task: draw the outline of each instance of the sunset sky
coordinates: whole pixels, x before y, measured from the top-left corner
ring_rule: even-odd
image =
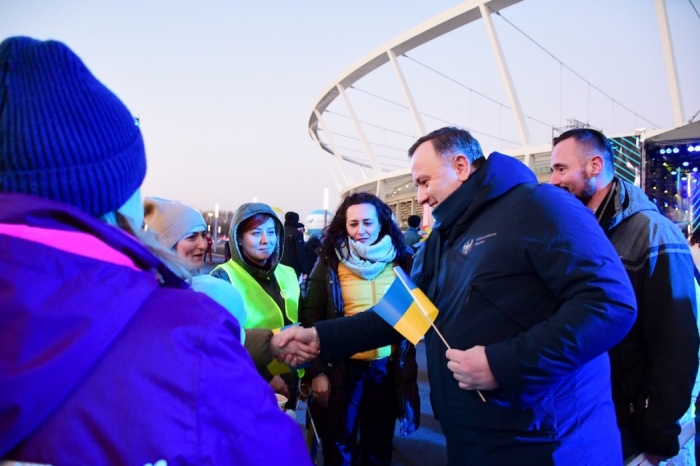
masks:
[[[453,0],[411,1],[356,0],[349,2],[320,1],[160,0],[125,0],[106,2],[83,0],[2,0],[0,7],[0,38],[21,35],[65,41],[85,62],[95,75],[119,96],[142,124],[149,166],[142,194],[182,200],[201,209],[212,209],[217,201],[227,211],[254,198],[285,210],[296,210],[304,218],[311,210],[322,208],[324,186],[330,188],[331,210],[339,197],[306,127],[314,101],[333,79],[369,52],[403,32],[459,3]],[[615,99],[662,127],[674,125],[653,0],[526,0],[504,10],[502,15]],[[512,75],[526,113],[556,126],[567,116],[586,117],[591,113],[591,94],[587,84],[575,86],[559,66],[499,18],[494,19],[506,56],[513,61]],[[500,101],[507,101],[482,24],[473,24],[409,53],[410,57]],[[686,120],[700,109],[700,19],[687,0],[666,0],[679,68]],[[466,127],[486,122],[487,117],[469,103],[440,94],[436,89],[449,89],[435,76],[426,76],[413,61],[402,56],[400,61],[421,110]],[[619,133],[650,125],[601,100],[598,105],[606,109],[605,132]],[[401,101],[401,95],[391,71],[381,70],[357,86],[389,99]],[[364,103],[359,91],[353,90],[361,118],[397,130],[402,124],[380,104]],[[502,110],[489,132],[512,140],[507,121],[509,113]],[[507,149],[502,141],[482,141],[486,150]],[[533,137],[546,140],[549,128],[532,129]],[[438,120],[425,120],[429,130],[445,125]],[[398,145],[409,148],[413,129],[408,134]],[[338,132],[345,134],[353,132],[338,122]],[[460,116],[454,112],[469,105],[469,111]],[[578,98],[579,110],[570,102]],[[395,148],[397,160],[404,156]]]

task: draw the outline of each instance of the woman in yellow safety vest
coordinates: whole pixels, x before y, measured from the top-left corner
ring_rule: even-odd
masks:
[[[266,329],[272,332],[283,327],[297,322],[300,292],[297,276],[294,269],[279,263],[284,247],[284,227],[270,206],[260,203],[247,203],[239,207],[232,220],[229,235],[231,259],[213,270],[211,275],[228,281],[239,291],[244,301],[247,315],[245,329]],[[258,368],[259,372],[267,379],[275,392],[286,396],[289,400],[287,408],[295,409],[298,375],[274,361],[270,366]]]

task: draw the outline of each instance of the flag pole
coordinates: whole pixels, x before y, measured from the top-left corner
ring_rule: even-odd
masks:
[[[451,348],[437,328],[434,323],[435,322],[431,322],[431,326],[443,342],[447,348],[447,349],[451,349]],[[422,307],[419,302],[418,306],[423,312],[425,312],[422,308]]]
[[[317,444],[321,445],[320,444],[320,439],[316,429],[314,421],[311,414],[310,408],[308,402],[306,405],[307,416],[308,415],[311,425]]]
[[[446,346],[448,350],[452,348],[450,346],[446,341],[442,334],[437,328],[432,320],[430,320],[431,326]],[[403,285],[410,293],[410,289],[407,284],[403,279],[400,274],[395,271],[396,277],[400,280]],[[418,306],[421,311],[424,315],[428,316],[427,312],[422,305],[419,300],[413,300]],[[487,402],[481,391],[477,389],[476,391],[479,396],[483,402]]]

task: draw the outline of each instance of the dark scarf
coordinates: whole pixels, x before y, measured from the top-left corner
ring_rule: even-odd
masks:
[[[617,178],[613,178],[612,182],[612,186],[606,197],[603,200],[594,213],[599,224],[606,230],[615,216],[629,205],[629,198],[627,195],[625,200],[622,197],[622,188],[620,183]]]

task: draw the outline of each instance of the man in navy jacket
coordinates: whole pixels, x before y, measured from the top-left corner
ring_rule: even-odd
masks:
[[[619,258],[591,214],[576,199],[548,185],[539,185],[533,173],[519,161],[495,152],[485,159],[478,143],[467,131],[446,127],[422,137],[409,149],[413,179],[418,188],[418,202],[432,206],[435,219],[432,233],[415,258],[411,277],[441,311],[434,323],[453,349],[447,351],[441,339],[431,330],[425,336],[432,406],[446,436],[449,465],[476,464],[483,465],[520,464],[592,465],[619,464],[621,458],[620,439],[610,392],[608,349],[618,343],[630,329],[636,314],[634,293]],[[308,341],[318,333],[322,360],[329,365],[361,349],[397,340],[396,331],[375,314],[367,312],[352,317],[317,323],[315,329],[294,331],[297,337]]]

